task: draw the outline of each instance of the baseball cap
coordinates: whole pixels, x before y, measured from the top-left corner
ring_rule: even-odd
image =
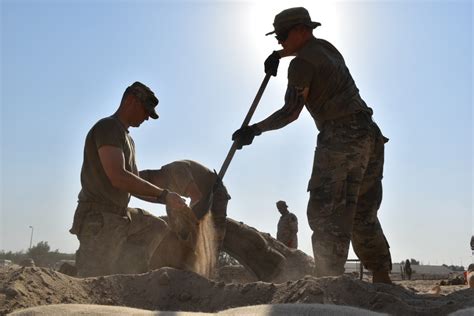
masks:
[[[130,86],[126,89],[125,93],[132,93],[142,101],[145,107],[148,111],[151,118],[156,119],[159,117],[155,109],[159,101],[151,89],[142,83],[137,81]]]

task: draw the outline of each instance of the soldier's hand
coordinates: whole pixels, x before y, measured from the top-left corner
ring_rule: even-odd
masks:
[[[245,126],[239,129],[233,133],[232,138],[232,139],[235,143],[236,141],[237,149],[242,149],[243,146],[251,144],[255,136],[257,136],[261,134],[261,132],[259,128],[255,124],[250,126]]]
[[[277,74],[278,67],[279,65],[279,61],[281,57],[279,53],[277,51],[273,51],[267,58],[264,63],[265,73],[274,76],[278,75]]]
[[[173,209],[180,208],[186,206],[186,202],[185,201],[181,196],[174,192],[169,192],[166,197],[166,206]]]

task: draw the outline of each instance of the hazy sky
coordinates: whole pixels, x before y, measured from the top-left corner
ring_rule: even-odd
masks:
[[[177,159],[192,159],[218,171],[231,145],[231,135],[241,124],[264,76],[263,62],[268,54],[279,47],[274,37],[263,35],[272,30],[273,16],[287,7],[304,5],[322,26],[316,29],[315,36],[331,41],[342,53],[364,99],[375,111],[374,117],[387,137],[383,200],[379,217],[390,245],[394,263],[413,257],[425,264],[468,264],[473,261],[468,242],[473,231],[473,153],[472,104],[473,6],[471,1],[341,1],[337,2],[295,1],[226,2],[222,1],[11,1],[1,0],[1,172],[0,249],[16,251],[29,248],[31,224],[34,228],[33,243],[48,241],[52,249],[73,253],[78,247],[77,238],[69,233],[79,190],[84,139],[89,129],[98,120],[115,112],[125,87],[138,80],[152,88],[160,100],[160,120],[146,122],[138,129],[130,129],[136,144],[138,169],[152,169]],[[236,153],[224,179],[232,198],[228,208],[228,216],[275,236],[279,216],[275,206],[277,200],[284,199],[299,219],[299,248],[312,256],[310,232],[306,217],[307,196],[306,187],[310,176],[317,131],[308,111],[304,110],[299,119],[285,128],[256,137],[253,144]],[[271,79],[252,121],[260,120],[282,106],[289,58],[281,61],[278,77]],[[130,205],[143,208],[157,215],[165,215],[165,207],[132,199]]]

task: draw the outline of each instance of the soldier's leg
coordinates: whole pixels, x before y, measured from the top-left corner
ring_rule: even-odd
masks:
[[[384,157],[384,140],[381,134],[377,137],[374,147],[361,187],[358,200],[354,223],[352,241],[354,250],[366,268],[375,273],[383,273],[387,274],[391,269],[391,258],[388,244],[379,221],[377,215],[382,199],[382,180]]]
[[[108,275],[116,273],[116,263],[119,256],[121,247],[125,243],[128,229],[129,222],[127,218],[124,218],[114,214],[95,212],[89,212],[86,216],[82,225],[81,231],[78,236],[81,245],[76,253],[76,264],[78,277],[90,277],[95,276]]]
[[[315,265],[315,276],[329,276],[340,275],[344,273],[344,265],[347,259],[349,245],[351,237],[350,231],[352,215],[346,210],[345,199],[347,185],[347,181],[337,181],[320,188],[310,191],[310,196],[307,215],[310,226],[313,231],[312,238],[312,242]]]
[[[123,245],[119,265],[120,273],[141,273],[149,271],[150,264],[150,260],[159,245],[167,235],[168,231],[168,226],[165,221],[139,208],[128,208],[128,212],[131,221],[127,236],[126,243]]]
[[[344,267],[348,253],[358,196],[363,175],[369,159],[370,148],[373,144],[373,137],[363,130],[352,130],[348,127],[343,126],[336,129],[330,130],[318,138],[318,146],[316,150],[312,176],[308,188],[310,192],[307,214],[310,227],[313,231],[312,240],[315,263],[315,276],[325,276],[340,275],[344,273]]]

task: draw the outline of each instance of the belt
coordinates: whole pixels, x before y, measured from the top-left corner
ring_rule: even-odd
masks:
[[[328,125],[337,125],[346,123],[351,122],[362,122],[370,124],[373,124],[374,122],[371,115],[367,112],[363,111],[359,111],[359,112],[354,113],[338,118],[324,122],[323,128],[324,127]]]

